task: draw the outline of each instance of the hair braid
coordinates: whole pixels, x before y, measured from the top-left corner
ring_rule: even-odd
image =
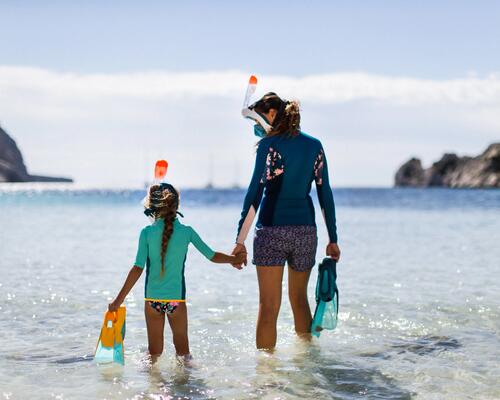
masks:
[[[171,189],[163,189],[161,185],[156,184],[151,186],[146,204],[146,207],[154,206],[154,210],[153,215],[156,220],[162,219],[164,222],[164,226],[162,234],[161,251],[161,271],[160,276],[163,277],[165,270],[165,259],[169,241],[173,233],[174,228],[173,225],[176,218],[177,210],[179,206],[179,195],[175,188],[170,185]]]
[[[161,254],[161,276],[163,277],[165,270],[165,260],[166,252],[168,247],[168,243],[173,232],[173,224],[176,217],[176,208],[172,207],[167,210],[163,216],[164,223],[164,227],[162,235]]]

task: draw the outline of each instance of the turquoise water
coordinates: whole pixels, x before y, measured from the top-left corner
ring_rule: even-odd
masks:
[[[141,191],[94,191],[29,189],[23,186],[1,186],[0,195],[0,398],[117,399],[206,398],[229,399],[353,399],[357,398],[500,399],[500,191],[452,190],[339,189],[335,191],[342,256],[339,266],[340,316],[338,330],[325,333],[311,344],[299,341],[294,335],[291,311],[286,298],[286,280],[279,324],[278,350],[272,356],[254,350],[254,330],[258,303],[255,271],[251,265],[242,271],[206,262],[196,251],[190,252],[186,269],[191,345],[195,365],[188,367],[177,366],[170,343],[170,333],[166,329],[166,353],[152,371],[144,363],[147,343],[143,312],[143,277],[127,300],[126,367],[97,367],[91,359],[107,304],[120,287],[134,258],[138,233],[147,220],[141,213]],[[194,191],[182,191],[182,208],[186,219],[217,250],[230,251],[244,193],[240,191]],[[319,220],[320,260],[326,244],[326,231]],[[313,301],[315,277],[310,283],[310,297]]]

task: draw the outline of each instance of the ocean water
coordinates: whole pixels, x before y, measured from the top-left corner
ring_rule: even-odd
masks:
[[[117,293],[134,259],[139,231],[147,221],[141,210],[142,191],[91,191],[4,186],[0,188],[0,398],[7,399],[321,399],[499,399],[500,391],[500,190],[339,189],[335,191],[342,260],[339,264],[340,318],[338,329],[308,343],[295,338],[291,311],[286,295],[286,274],[282,307],[278,325],[278,342],[275,354],[257,352],[253,344],[258,301],[255,269],[250,265],[241,271],[207,262],[193,250],[189,253],[186,271],[191,349],[195,359],[188,368],[176,364],[169,329],[165,329],[166,349],[161,361],[151,370],[145,363],[147,342],[143,311],[143,276],[127,300],[126,366],[95,366],[92,356],[108,301]],[[192,225],[217,250],[230,252],[244,192],[188,190],[182,192],[183,222]],[[323,256],[327,233],[318,219],[320,241],[318,260]],[[310,284],[309,299],[314,303],[315,268]]]

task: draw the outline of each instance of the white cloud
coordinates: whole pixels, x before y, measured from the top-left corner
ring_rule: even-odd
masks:
[[[18,140],[26,156],[28,165],[33,172],[58,174],[66,173],[87,184],[110,185],[139,185],[144,178],[144,163],[165,153],[178,164],[176,177],[187,185],[202,185],[208,178],[206,168],[211,154],[215,160],[215,180],[221,184],[232,184],[237,178],[242,185],[247,180],[252,164],[254,138],[249,125],[239,115],[249,73],[239,71],[220,71],[193,73],[179,73],[160,71],[120,74],[76,74],[24,67],[0,66],[0,121]],[[258,95],[272,89],[285,97],[299,99],[303,105],[303,129],[323,139],[328,148],[345,152],[336,156],[336,181],[343,185],[391,184],[393,171],[402,160],[416,152],[426,159],[452,147],[459,151],[476,152],[500,136],[500,78],[497,74],[481,77],[470,75],[460,79],[434,80],[376,75],[365,73],[334,73],[301,77],[277,76],[261,76]],[[233,170],[236,163],[241,174],[238,178]],[[119,165],[112,163],[113,159],[120,160]]]
[[[62,73],[34,68],[0,66],[0,90],[4,93],[23,92],[48,95],[53,99],[78,99],[82,101],[106,97],[117,97],[154,100],[160,99],[175,100],[189,98],[224,97],[238,99],[242,97],[249,74],[244,72],[232,71],[179,73],[156,71],[140,73],[116,74],[85,74]],[[488,104],[500,102],[500,77],[494,74],[481,78],[471,75],[459,79],[435,80],[385,76],[362,73],[334,73],[297,78],[282,76],[264,76],[260,88],[266,87],[313,104],[337,103],[360,100],[372,100],[402,104]]]

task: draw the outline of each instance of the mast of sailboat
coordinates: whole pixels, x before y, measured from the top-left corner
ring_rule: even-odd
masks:
[[[234,189],[238,189],[240,188],[239,181],[239,166],[238,159],[236,158],[234,158],[234,168],[233,166],[234,175],[232,188]]]
[[[213,153],[211,152],[209,153],[208,168],[208,181],[206,187],[208,189],[213,189],[214,187],[214,160]]]

